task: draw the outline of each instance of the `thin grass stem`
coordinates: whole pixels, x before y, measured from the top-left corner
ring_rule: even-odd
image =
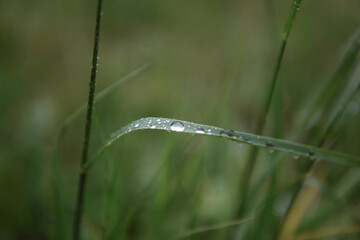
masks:
[[[91,123],[93,111],[95,93],[96,79],[96,75],[98,67],[98,57],[100,34],[100,26],[102,11],[102,0],[98,0],[96,18],[96,22],[94,38],[94,45],[93,50],[92,63],[91,76],[89,86],[88,105],[85,126],[85,132],[83,142],[81,163],[80,168],[78,188],[75,213],[74,217],[73,234],[73,240],[77,240],[79,239],[83,208],[84,206],[84,195],[86,183],[86,173],[83,169],[88,159],[89,144],[90,140],[91,127]]]
[[[300,5],[302,0],[294,0],[290,10],[286,24],[284,28],[280,50],[277,59],[271,83],[270,89],[266,98],[266,102],[260,114],[259,120],[255,130],[256,134],[262,134],[264,130],[267,116],[269,112],[271,104],[277,84],[280,70],[287,43],[288,38],[297,13],[299,10]],[[247,194],[253,171],[255,166],[258,153],[258,148],[251,148],[244,170],[240,180],[241,192],[241,196],[240,205],[237,211],[237,217],[243,216],[246,205]]]

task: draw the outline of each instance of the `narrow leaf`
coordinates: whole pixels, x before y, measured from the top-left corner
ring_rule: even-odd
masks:
[[[360,166],[360,158],[333,151],[328,150],[284,140],[246,133],[234,131],[227,129],[184,121],[180,120],[165,118],[148,117],[137,120],[123,127],[118,131],[111,135],[110,139],[107,142],[84,166],[86,169],[90,168],[94,161],[110,146],[118,139],[122,136],[133,131],[149,129],[150,130],[161,130],[194,134],[199,135],[205,135],[223,138],[234,141],[239,143],[243,143],[259,147],[267,148],[271,150],[277,150],[289,153],[294,155],[307,157],[311,160],[324,160],[337,163],[356,166]]]

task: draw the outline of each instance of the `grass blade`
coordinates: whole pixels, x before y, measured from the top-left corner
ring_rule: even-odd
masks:
[[[277,59],[271,83],[270,90],[268,91],[265,104],[260,114],[259,120],[257,124],[256,131],[257,134],[262,134],[264,130],[266,122],[267,116],[269,112],[272,101],[274,97],[275,90],[278,84],[278,79],[281,66],[287,43],[288,38],[290,34],[296,15],[299,10],[300,5],[303,0],[293,0],[293,1],[283,32],[282,36],[282,40],[280,50]],[[255,166],[258,153],[257,148],[252,148],[249,153],[248,159],[247,159],[244,171],[240,178],[241,196],[240,200],[240,204],[237,211],[237,217],[243,216],[247,203],[245,202],[247,198],[248,189],[252,176]]]
[[[303,240],[318,239],[322,239],[328,237],[342,236],[347,234],[351,234],[355,233],[360,232],[360,225],[355,225],[353,226],[339,226],[322,229],[306,232],[300,233],[296,236],[295,240]]]
[[[88,170],[97,158],[109,147],[122,136],[133,131],[149,129],[150,130],[160,130],[178,132],[201,135],[205,135],[222,138],[236,142],[248,144],[253,146],[267,148],[273,150],[277,150],[289,153],[294,155],[306,157],[312,160],[323,160],[347,165],[360,166],[360,158],[342,153],[328,150],[284,140],[246,133],[234,131],[218,127],[200,124],[184,121],[174,119],[164,118],[149,117],[137,120],[123,127],[118,131],[111,135],[111,136],[107,142],[85,165],[85,170]]]
[[[115,90],[121,85],[126,82],[130,80],[145,70],[150,66],[150,64],[146,64],[138,68],[121,78],[110,85],[96,94],[95,97],[95,103],[96,103],[101,100]],[[67,126],[71,123],[78,117],[79,117],[81,113],[85,112],[87,105],[85,102],[83,105],[82,105],[70,115],[67,117],[63,124],[61,128],[61,133],[66,130]]]
[[[203,233],[204,232],[216,230],[228,227],[234,226],[248,222],[256,219],[256,217],[250,217],[242,219],[241,219],[219,224],[208,226],[199,227],[195,229],[187,231],[172,239],[175,239],[173,240],[180,239],[181,239],[189,237],[195,234]]]
[[[63,215],[64,209],[63,203],[61,199],[62,194],[61,187],[60,179],[61,179],[59,167],[59,150],[61,141],[66,132],[69,125],[83,113],[85,112],[87,104],[85,103],[76,110],[66,118],[61,127],[57,140],[53,156],[52,163],[53,184],[54,184],[53,192],[56,208],[55,206],[56,217],[58,224],[57,231],[60,233],[56,234],[63,240],[66,233],[64,229],[65,224]],[[145,64],[126,75],[113,83],[95,95],[95,104],[111,93],[124,83],[132,79],[139,74],[148,68],[151,64]]]
[[[82,150],[80,169],[78,185],[75,208],[73,227],[73,239],[76,240],[80,239],[80,233],[82,216],[84,203],[84,195],[86,183],[86,174],[83,170],[83,166],[88,160],[89,144],[90,142],[91,126],[93,110],[95,98],[96,76],[97,75],[98,63],[99,42],[100,38],[100,25],[102,13],[102,0],[98,0],[96,15],[96,21],[94,37],[94,43],[92,61],[91,75],[89,85],[88,104],[85,125],[85,127]]]
[[[328,106],[332,106],[332,103],[336,97],[339,93],[339,89],[343,89],[347,82],[346,81],[353,69],[355,68],[359,61],[357,57],[360,51],[360,30],[359,28],[356,34],[355,33],[355,38],[335,73],[326,86],[318,96],[314,103],[310,104],[308,113],[303,123],[302,127],[299,128],[299,131],[302,131],[310,121],[314,115],[320,108],[326,104]],[[325,118],[328,116],[324,114]],[[322,117],[321,123],[324,119]]]
[[[336,110],[335,114],[331,115],[331,120],[326,123],[323,128],[313,134],[312,139],[318,147],[323,147],[326,142],[332,135],[336,126],[337,126],[344,113],[347,106],[360,88],[359,82],[356,87],[351,91]],[[357,62],[357,56],[359,49],[360,45],[359,38],[360,34],[358,36],[347,54],[347,56],[342,63],[336,73],[334,78],[330,81],[328,86],[325,90],[322,95],[323,96],[318,99],[317,103],[320,103],[323,98],[331,96],[325,93],[332,89],[334,84],[339,84],[339,79],[345,82],[349,76],[350,69],[353,69]],[[291,218],[290,214],[291,215],[295,208],[294,206],[303,188],[303,181],[296,187],[288,208],[285,215],[282,228],[280,238],[280,239],[287,238],[285,232],[295,232],[296,226],[292,224],[287,225],[287,222],[292,222],[286,219]],[[303,172],[308,174],[312,173],[318,163],[318,159],[317,161],[309,162],[305,164]],[[294,213],[293,216],[298,216],[298,213]],[[314,113],[310,111],[308,116]],[[325,122],[321,118],[319,122]],[[305,119],[308,121],[310,118]]]

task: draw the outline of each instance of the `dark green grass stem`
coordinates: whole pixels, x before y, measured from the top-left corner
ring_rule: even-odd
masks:
[[[282,61],[286,48],[287,42],[296,14],[299,10],[300,5],[302,0],[294,0],[289,13],[288,17],[282,36],[282,41],[274,72],[271,83],[270,89],[263,109],[261,112],[258,123],[256,127],[256,134],[262,134],[264,130],[267,116],[269,111],[274,94],[275,90],[278,80],[279,73]],[[241,199],[240,206],[237,212],[237,217],[243,216],[246,205],[246,201],[248,189],[258,153],[258,148],[252,147],[250,151],[249,156],[246,163],[243,174],[242,174],[240,183],[241,189]]]
[[[92,63],[91,76],[89,86],[89,91],[87,111],[85,126],[85,132],[83,141],[82,154],[79,177],[76,205],[74,220],[73,231],[73,240],[79,240],[80,227],[82,218],[82,212],[84,204],[84,194],[86,183],[86,173],[84,170],[84,166],[88,159],[89,143],[90,140],[91,124],[94,102],[96,81],[96,76],[98,64],[99,36],[100,38],[100,26],[102,7],[102,0],[98,0],[95,31],[93,52]]]

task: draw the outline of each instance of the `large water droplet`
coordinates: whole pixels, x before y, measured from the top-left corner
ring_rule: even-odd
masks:
[[[234,131],[233,131],[229,129],[223,129],[220,133],[221,136],[232,137],[236,137],[236,135],[235,135]]]
[[[153,125],[149,128],[154,129],[157,127],[154,125]]]
[[[198,128],[194,131],[196,131],[196,133],[200,134],[204,134],[205,132],[206,131],[202,128]]]
[[[170,129],[173,131],[179,132],[183,132],[185,129],[185,127],[183,123],[179,121],[175,121],[171,124]]]
[[[139,127],[140,123],[136,122],[138,123],[135,123],[134,127]]]

